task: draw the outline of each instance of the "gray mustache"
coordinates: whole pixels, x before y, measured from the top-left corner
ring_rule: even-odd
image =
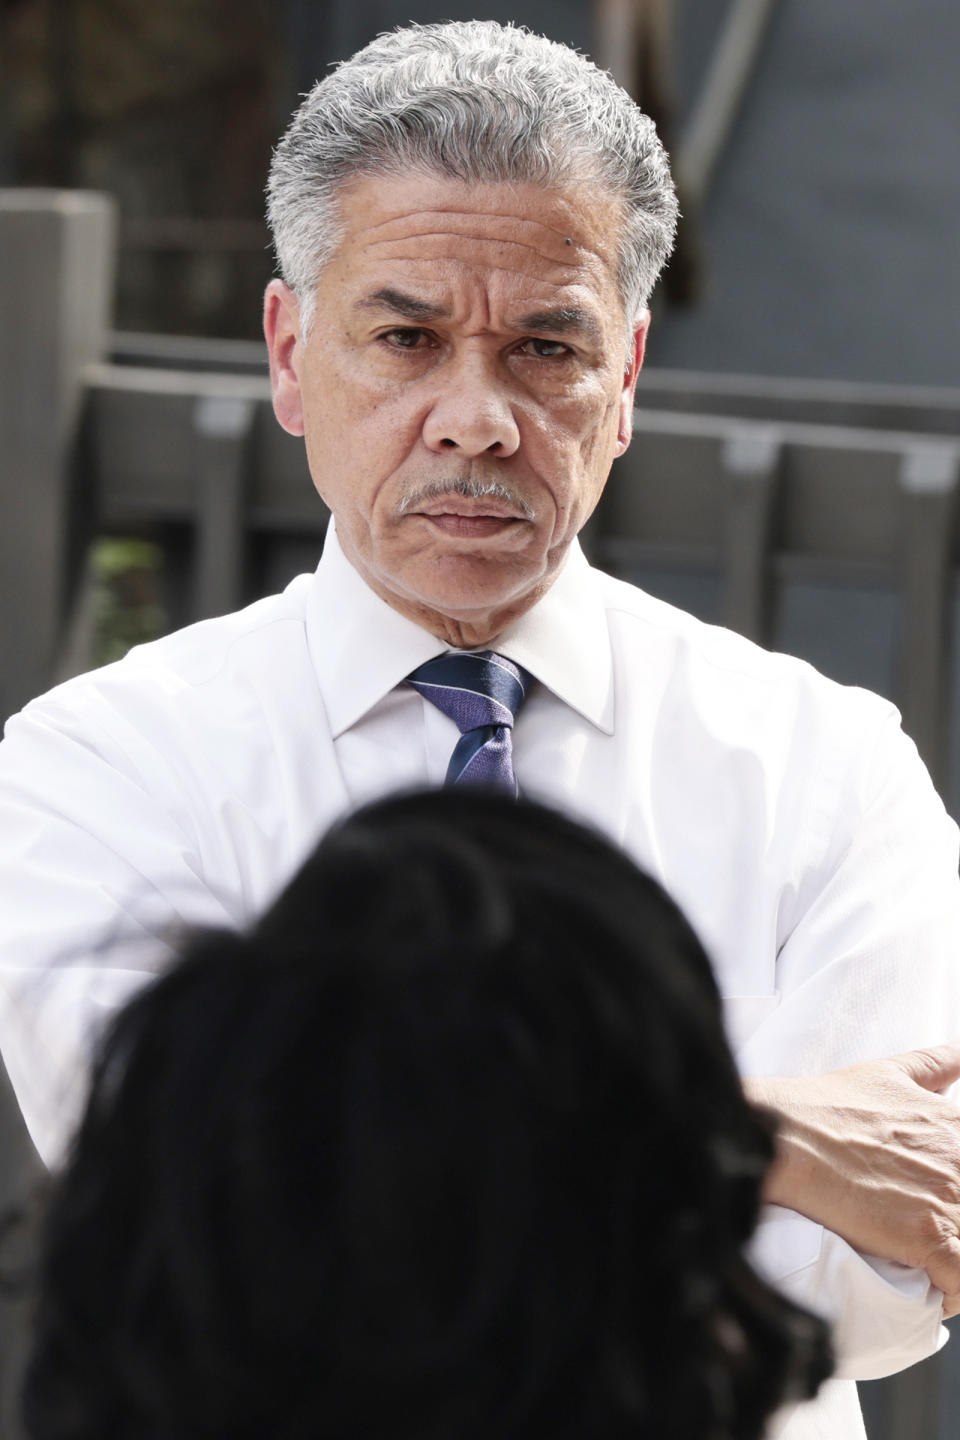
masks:
[[[431,482],[401,499],[398,509],[401,515],[425,502],[438,499],[448,495],[456,495],[462,498],[477,500],[488,498],[500,501],[516,509],[528,520],[533,520],[535,513],[532,506],[515,490],[501,482],[490,480],[482,481],[460,476],[448,480]]]

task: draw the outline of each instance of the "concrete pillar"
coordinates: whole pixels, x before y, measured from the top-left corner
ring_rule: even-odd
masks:
[[[63,614],[71,472],[85,365],[104,359],[112,301],[116,246],[116,216],[112,201],[106,196],[84,192],[14,189],[0,191],[0,720],[49,685]]]

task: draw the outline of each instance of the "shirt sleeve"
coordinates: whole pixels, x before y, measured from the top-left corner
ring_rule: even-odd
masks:
[[[87,692],[72,690],[69,708],[52,694],[9,721],[0,753],[0,914],[4,919],[0,950],[0,1050],[35,1147],[48,1165],[58,1161],[83,1106],[91,1047],[106,1018],[168,961],[187,916],[191,925],[230,923],[223,904],[204,882],[196,835],[164,786],[161,768],[148,779],[124,743],[123,724],[91,686]]]
[[[766,1206],[750,1246],[750,1256],[757,1269],[792,1300],[821,1315],[831,1324],[837,1360],[836,1378],[864,1381],[885,1377],[931,1355],[945,1344],[949,1335],[942,1321],[942,1298],[924,1272],[856,1252],[847,1242],[802,1216],[777,1206]]]
[[[848,1065],[960,1037],[960,892],[957,827],[947,815],[912,742],[901,731],[897,714],[891,711],[858,742],[858,761],[845,767],[846,781],[838,792],[823,857],[785,900],[792,921],[777,962],[778,1000],[737,1053],[742,1073],[753,1076],[821,1074]],[[948,1336],[941,1322],[942,1298],[924,1273],[855,1252],[844,1240],[791,1211],[768,1207],[754,1240],[758,1267],[793,1298],[813,1308],[833,1323],[841,1376],[872,1380],[909,1366],[939,1349]]]

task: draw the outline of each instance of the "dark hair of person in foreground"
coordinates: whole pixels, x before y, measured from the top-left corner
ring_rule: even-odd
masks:
[[[388,799],[335,826],[263,919],[250,932],[197,935],[181,962],[118,1015],[101,1050],[88,1111],[45,1218],[35,1330],[22,1401],[29,1440],[503,1440],[508,1437],[578,1440],[753,1440],[780,1401],[810,1397],[831,1366],[824,1325],[774,1293],[742,1258],[772,1148],[770,1123],[747,1106],[722,1031],[719,997],[703,949],[671,900],[605,840],[542,808],[472,792],[448,791]]]

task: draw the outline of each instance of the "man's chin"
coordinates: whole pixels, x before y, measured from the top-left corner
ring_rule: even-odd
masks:
[[[525,595],[543,590],[545,567],[523,563],[518,556],[496,556],[478,550],[454,555],[436,555],[426,574],[420,573],[411,587],[411,594],[451,616],[466,619],[478,613],[521,603]]]
[[[498,633],[534,604],[549,586],[557,570],[557,555],[536,544],[528,522],[515,522],[512,528],[518,534],[516,540],[462,537],[439,537],[431,530],[426,545],[420,525],[413,544],[369,547],[361,559],[347,555],[369,586],[391,607],[437,635]],[[456,644],[484,644],[483,640],[451,640]]]
[[[428,582],[383,596],[391,605],[425,628],[459,646],[478,646],[486,643],[532,606],[544,592],[548,582],[526,574],[522,578],[514,572],[508,577],[500,577],[500,583],[491,575],[464,577],[464,583],[443,584],[443,574],[435,573]]]

